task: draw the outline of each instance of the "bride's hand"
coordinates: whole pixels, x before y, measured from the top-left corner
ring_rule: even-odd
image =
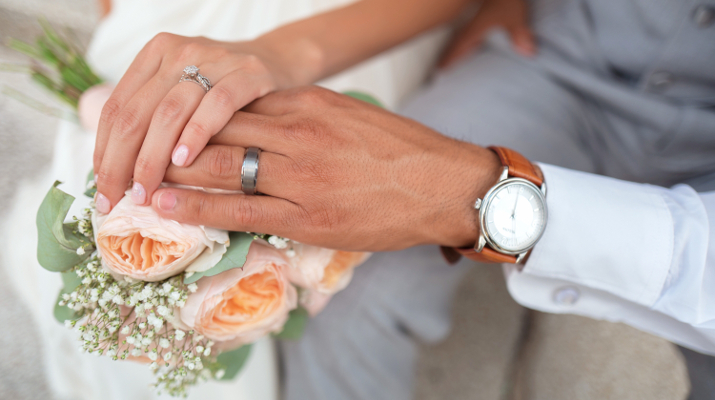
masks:
[[[236,231],[248,231],[275,234],[313,245],[348,250],[390,250],[428,243],[458,246],[473,244],[477,236],[472,203],[497,181],[501,165],[493,152],[480,147],[448,138],[420,124],[363,102],[321,88],[309,87],[272,93],[254,102],[234,116],[225,128],[213,138],[190,168],[168,167],[166,181],[190,185],[236,190],[241,188],[241,168],[246,147],[261,147],[256,188],[263,196],[215,194],[164,187],[155,192],[151,204],[162,217],[191,224],[211,226]]]
[[[191,38],[162,33],[151,40],[137,56],[103,108],[98,130],[93,162],[98,184],[97,208],[106,213],[122,198],[130,180],[134,178],[132,200],[139,204],[149,204],[152,194],[163,179],[166,169],[171,162],[178,166],[189,166],[214,134],[220,131],[236,111],[252,101],[278,88],[290,86],[290,78],[271,54],[255,42],[226,43],[199,37]],[[213,87],[208,93],[198,84],[190,82],[179,83],[183,68],[195,64],[200,70],[200,74],[210,79]]]
[[[439,67],[444,68],[448,67],[464,57],[482,44],[488,32],[494,28],[504,28],[510,37],[515,50],[525,56],[533,56],[536,52],[536,44],[529,23],[528,7],[525,0],[484,0],[472,21],[468,24],[455,36],[440,60]]]

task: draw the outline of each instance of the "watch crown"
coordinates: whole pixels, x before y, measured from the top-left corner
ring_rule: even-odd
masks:
[[[474,208],[477,210],[479,210],[481,206],[482,202],[482,199],[478,199],[475,201]]]

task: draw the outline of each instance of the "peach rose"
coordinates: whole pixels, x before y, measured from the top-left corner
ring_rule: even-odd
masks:
[[[96,243],[104,268],[114,275],[125,276],[144,281],[155,282],[174,276],[185,271],[201,272],[209,269],[218,263],[224,254],[229,243],[228,231],[184,224],[161,218],[150,206],[138,206],[126,195],[109,214],[93,213],[93,223]]]
[[[258,241],[252,243],[243,268],[236,268],[211,277],[204,277],[197,282],[198,288],[196,292],[190,295],[180,313],[181,322],[208,338],[218,342],[218,347],[233,348],[250,343],[271,332],[280,332],[288,317],[289,312],[297,306],[297,291],[288,281],[282,271],[288,265],[279,251]]]
[[[362,264],[372,253],[339,251],[301,244],[297,244],[292,248],[295,253],[292,257],[286,256],[290,264],[284,268],[289,280],[296,285],[309,290],[313,290],[326,295],[331,295],[345,288],[349,283],[352,277],[354,268]],[[285,254],[290,250],[285,250]]]

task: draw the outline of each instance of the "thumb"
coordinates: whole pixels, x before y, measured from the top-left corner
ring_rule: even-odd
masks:
[[[508,30],[515,51],[526,57],[532,57],[536,55],[537,48],[533,34],[531,30],[528,26],[522,25]]]

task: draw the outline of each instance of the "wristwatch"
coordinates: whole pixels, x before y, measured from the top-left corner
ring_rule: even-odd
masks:
[[[478,212],[479,237],[474,247],[462,248],[452,248],[442,247],[443,254],[450,263],[455,263],[462,256],[481,262],[521,263],[530,250],[540,239],[545,229],[547,220],[546,187],[540,169],[520,154],[507,148],[493,146],[488,148],[497,154],[503,166],[503,170],[497,183],[485,194],[484,198],[476,200],[474,207]]]

